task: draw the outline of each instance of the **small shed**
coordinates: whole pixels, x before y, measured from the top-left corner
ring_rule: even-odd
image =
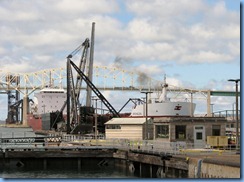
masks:
[[[153,123],[151,119],[148,119],[148,123],[146,125],[146,118],[114,118],[105,123],[105,131],[106,139],[111,139],[115,138],[120,139],[131,139],[142,140],[147,138],[148,139],[152,139],[153,137]]]

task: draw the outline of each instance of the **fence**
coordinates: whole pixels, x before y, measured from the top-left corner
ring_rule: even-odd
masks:
[[[51,135],[44,138],[42,142],[34,142],[34,138],[29,137],[21,138],[10,138],[8,139],[4,138],[0,138],[0,146],[2,150],[9,149],[19,149],[23,148],[34,149],[43,149],[48,147],[52,147],[78,148],[114,148],[122,150],[138,150],[143,151],[149,153],[167,153],[175,155],[180,154],[192,153],[197,154],[204,152],[210,152],[217,151],[202,145],[198,146],[194,145],[194,143],[178,142],[166,142],[158,140],[139,140],[117,139],[105,139],[101,136],[95,140],[93,137],[89,136],[71,135],[63,134],[61,135]],[[229,148],[229,151],[233,150],[233,148]]]
[[[223,110],[221,111],[217,111],[212,113],[212,116],[215,117],[223,117],[233,120],[237,119],[236,118],[236,111],[234,110]],[[240,118],[240,110],[238,110],[238,118]]]

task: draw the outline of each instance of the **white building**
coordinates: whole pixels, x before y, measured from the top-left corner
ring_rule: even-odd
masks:
[[[105,131],[106,139],[115,139],[113,138],[120,139],[130,139],[134,140],[134,139],[138,140],[142,140],[148,138],[148,139],[152,139],[153,137],[153,124],[151,119],[148,119],[148,123],[146,126],[146,119],[144,118],[112,118],[112,119],[105,123]]]

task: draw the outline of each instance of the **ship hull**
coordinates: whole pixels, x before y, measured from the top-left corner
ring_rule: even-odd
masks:
[[[27,122],[28,126],[32,128],[34,130],[32,131],[42,130],[42,119],[40,115],[38,116],[39,115],[28,114],[27,117]]]
[[[148,103],[148,112],[147,116],[150,117],[157,117],[176,116],[191,116],[195,109],[196,104],[192,103],[184,102],[161,102],[157,103]],[[132,111],[130,116],[133,117],[142,117],[146,116],[146,104],[141,104],[143,105],[137,105]]]

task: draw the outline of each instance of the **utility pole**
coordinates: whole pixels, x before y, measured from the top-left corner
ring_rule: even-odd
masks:
[[[239,145],[239,124],[238,119],[239,121],[238,114],[238,81],[239,83],[240,79],[230,79],[227,81],[235,82],[236,84],[235,83],[236,87],[236,149],[238,149]]]
[[[154,93],[150,91],[146,91],[144,92],[140,92],[146,94],[146,120],[145,133],[146,137],[145,135],[145,139],[149,139],[148,123],[148,93]]]
[[[97,101],[100,100],[99,98],[95,97],[91,100],[94,100],[95,102],[95,125],[94,129],[95,127],[95,133],[94,131],[95,137],[96,142],[97,140]]]

